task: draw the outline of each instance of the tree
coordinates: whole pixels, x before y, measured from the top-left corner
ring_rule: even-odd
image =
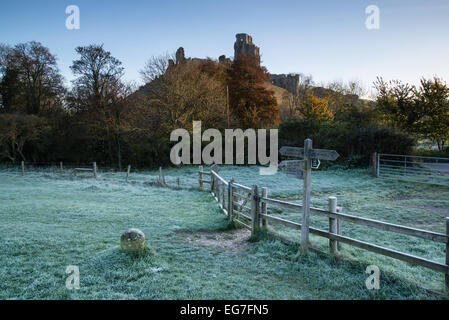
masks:
[[[72,81],[74,87],[77,91],[76,98],[81,100],[82,104],[74,105],[77,107],[92,109],[93,108],[104,108],[107,104],[111,94],[114,92],[123,74],[123,69],[122,64],[119,60],[112,56],[109,51],[104,50],[103,45],[90,45],[83,47],[77,47],[75,50],[80,56],[78,60],[73,61],[71,68],[72,72],[77,78]]]
[[[200,119],[203,123],[203,127],[209,127],[220,128],[224,127],[225,117],[225,90],[224,83],[219,80],[219,73],[213,72],[206,72],[205,69],[211,71],[210,64],[218,64],[208,60],[187,60],[181,57],[169,63],[170,56],[161,56],[150,59],[146,65],[146,70],[163,70],[160,66],[170,65],[163,74],[157,76],[140,90],[140,105],[147,109],[147,116],[152,119],[152,126],[168,133],[177,128],[183,128],[187,129],[192,127],[192,121]],[[162,62],[167,58],[167,62]]]
[[[124,132],[131,130],[129,119],[133,114],[129,111],[124,99],[130,94],[130,88],[121,81],[123,74],[123,69],[122,64],[119,60],[112,56],[109,51],[104,50],[103,45],[91,45],[84,47],[77,47],[76,52],[80,55],[79,59],[74,61],[71,67],[73,74],[78,77],[73,81],[73,89],[69,96],[69,104],[71,108],[78,116],[85,128],[86,138],[90,139],[93,138],[95,143],[106,144],[106,152],[109,156],[111,163],[113,162],[114,147],[118,167],[121,168],[122,164],[122,140]]]
[[[143,81],[146,83],[150,83],[158,77],[163,75],[168,70],[169,64],[170,59],[176,62],[174,54],[170,54],[166,53],[166,54],[158,56],[153,56],[149,59],[147,61],[144,66],[139,72]]]
[[[384,115],[386,120],[389,121],[398,127],[408,132],[416,132],[416,125],[419,118],[419,114],[415,108],[416,106],[415,102],[416,96],[415,97],[416,88],[413,86],[406,83],[405,84],[398,80],[386,82],[379,76],[374,84],[374,85],[377,90],[377,94],[376,101],[379,109]]]
[[[261,128],[279,123],[279,110],[273,91],[268,90],[264,87],[264,83],[268,80],[270,76],[265,67],[260,67],[258,58],[252,55],[241,54],[232,64],[228,72],[229,85],[230,107],[231,112],[240,122],[242,127],[247,128]]]
[[[37,144],[47,131],[48,127],[45,120],[42,118],[34,115],[12,114],[0,114],[0,158],[6,158],[14,162],[20,157],[24,161],[26,160],[24,148],[27,144],[33,143]]]
[[[319,98],[314,95],[310,92],[306,92],[304,98],[298,106],[297,108],[300,115],[305,119],[314,120],[319,122],[333,119],[333,114],[328,107],[329,103],[329,98]]]
[[[416,92],[416,106],[414,109],[419,113],[419,120],[417,123],[417,130],[424,136],[437,144],[439,150],[443,151],[445,145],[449,139],[449,88],[443,80],[436,77],[433,79],[421,79],[419,88]]]
[[[18,44],[12,48],[3,45],[0,49],[0,94],[2,98],[2,109],[7,112],[12,111],[24,112],[37,115],[62,108],[62,101],[65,90],[62,77],[59,72],[56,62],[56,57],[50,53],[49,49],[45,47],[39,42],[31,41],[32,42]]]
[[[377,104],[387,119],[400,128],[408,132],[431,140],[436,143],[441,152],[449,139],[449,89],[446,84],[439,78],[435,77],[434,79],[421,79],[419,88],[408,84],[405,84],[397,80],[386,83],[381,77],[375,83],[377,90]]]

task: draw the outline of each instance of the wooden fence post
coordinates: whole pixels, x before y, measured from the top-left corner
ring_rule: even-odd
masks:
[[[93,170],[94,178],[97,179],[97,166],[96,162],[93,162]]]
[[[233,178],[229,181],[228,188],[228,216],[231,221],[233,220],[233,207],[234,209],[233,202],[233,189],[232,184],[234,183],[234,179]]]
[[[159,167],[159,183],[160,185],[165,187],[166,185],[167,187],[165,180],[164,173],[163,175],[162,167]]]
[[[337,221],[337,233],[338,235],[342,235],[342,220],[340,219],[336,219]],[[341,249],[341,243],[340,241],[336,241],[337,243],[337,250],[340,251]],[[340,213],[342,212],[342,207],[337,206],[337,212]]]
[[[304,160],[303,195],[303,209],[302,218],[301,237],[301,241],[300,243],[302,254],[308,254],[309,238],[310,210],[310,198],[311,176],[311,162],[312,140],[310,139],[305,139],[304,144]]]
[[[380,155],[381,154],[377,153],[376,166],[376,177],[379,177],[380,169]]]
[[[329,212],[333,213],[337,213],[337,198],[332,196],[328,198],[328,202]],[[329,232],[335,234],[337,234],[337,222],[335,218],[333,218],[329,217]],[[329,239],[329,241],[330,253],[335,255],[337,252],[337,244],[335,240]]]
[[[22,176],[24,176],[24,170],[25,172],[24,165],[24,161],[21,161],[21,166]]]
[[[63,174],[63,163],[61,160],[60,165],[60,176],[64,175]]]
[[[223,182],[222,184],[223,187],[222,192],[222,205],[223,209],[225,209],[225,205],[226,191],[226,186]]]
[[[128,182],[129,175],[130,173],[131,165],[128,165],[127,170],[126,179],[127,184]]]
[[[373,177],[377,177],[377,152],[374,152],[372,155],[372,175]]]
[[[212,171],[218,173],[218,166],[215,164],[211,166],[211,183],[210,188],[211,186],[211,192],[216,196],[217,196],[216,191],[216,182],[215,177],[212,173]]]
[[[203,181],[202,183],[203,177],[202,173],[203,171],[203,166],[199,166],[198,172],[199,176],[199,186],[201,190],[203,187]]]
[[[262,214],[267,215],[267,203],[265,202],[261,202],[261,212]],[[262,216],[261,222],[261,226],[265,228],[269,227],[268,226],[268,220],[263,217]],[[268,198],[268,189],[267,187],[263,187],[262,190],[262,197],[266,198],[267,196]]]
[[[251,193],[251,215],[252,219],[251,224],[251,235],[254,235],[256,230],[259,226],[258,201],[257,199],[258,195],[258,189],[257,185],[253,185]]]
[[[446,257],[445,261],[446,265],[449,265],[449,241],[447,241],[446,244]],[[445,287],[448,292],[449,290],[449,275],[447,272],[445,275]],[[446,217],[446,235],[448,235],[449,237],[449,217]]]

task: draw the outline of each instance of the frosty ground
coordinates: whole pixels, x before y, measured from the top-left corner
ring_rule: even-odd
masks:
[[[97,180],[59,176],[58,168],[30,171],[23,178],[17,169],[0,169],[0,298],[5,299],[448,299],[447,295],[440,294],[444,289],[444,276],[440,273],[354,248],[343,244],[338,258],[328,256],[328,240],[312,236],[311,241],[315,249],[307,256],[299,255],[296,245],[288,245],[263,234],[249,242],[247,231],[232,228],[209,193],[198,189],[197,166],[165,170],[167,184],[175,186],[179,177],[180,189],[161,188],[148,183],[156,179],[157,171],[132,172],[129,184],[125,183],[125,174],[100,170],[101,179]],[[312,177],[312,206],[326,208],[328,196],[335,195],[346,213],[433,231],[444,232],[444,218],[449,215],[449,189],[442,187],[374,179],[363,169],[314,171]],[[346,223],[342,234],[444,263],[444,245]],[[227,179],[233,178],[243,184],[269,188],[270,196],[300,202],[301,182],[279,173],[273,176],[260,176],[257,167],[220,167],[220,174]],[[146,234],[148,250],[139,255],[128,254],[119,250],[120,233],[131,227],[139,228]],[[381,269],[380,290],[368,290],[365,285],[367,265],[376,265]],[[78,265],[80,270],[80,290],[68,290],[65,285],[67,265]],[[287,211],[272,207],[272,213],[300,222],[300,212]],[[294,240],[299,238],[299,232],[272,225],[274,230]],[[328,221],[312,215],[311,225],[326,230]]]

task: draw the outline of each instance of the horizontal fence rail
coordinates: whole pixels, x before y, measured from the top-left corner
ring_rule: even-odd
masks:
[[[377,156],[377,176],[381,178],[394,179],[413,182],[446,186],[449,186],[449,158],[406,155],[389,154],[379,153]]]
[[[340,208],[335,206],[337,199],[329,196],[329,206],[328,210],[317,208],[310,208],[310,213],[329,217],[329,230],[323,230],[309,226],[309,233],[329,239],[330,252],[335,255],[340,248],[340,243],[344,243],[352,246],[430,269],[445,274],[445,281],[446,289],[449,290],[449,216],[446,220],[446,233],[439,233],[395,224],[367,218],[342,213]],[[273,205],[280,206],[285,208],[298,210],[298,216],[303,205],[268,197],[268,189],[263,187],[261,197],[257,186],[249,187],[238,183],[233,180],[227,181],[218,174],[218,166],[214,167],[209,174],[200,167],[200,187],[203,174],[212,177],[209,181],[211,192],[225,214],[231,220],[250,230],[253,235],[257,228],[267,227],[271,221],[301,231],[302,224],[268,214],[267,205]],[[375,228],[385,231],[414,237],[434,242],[446,244],[446,256],[445,263],[442,263],[381,246],[342,235],[341,226],[343,221],[358,225]],[[296,242],[277,234],[273,235],[287,242]],[[228,198],[227,207],[221,199]],[[266,228],[268,232],[272,233],[271,228]]]

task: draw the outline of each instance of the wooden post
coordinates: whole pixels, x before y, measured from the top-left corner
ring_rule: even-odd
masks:
[[[379,177],[380,169],[380,154],[377,153],[377,163],[376,167],[377,171],[376,173],[376,177]]]
[[[342,235],[342,228],[341,230],[342,220],[340,219],[336,219],[337,221],[337,233],[338,235]],[[341,242],[337,241],[336,240],[337,246],[337,250],[340,251],[341,249]],[[342,212],[342,207],[337,206],[337,212],[340,213]]]
[[[259,226],[258,203],[257,196],[258,198],[258,189],[257,185],[253,185],[251,193],[251,215],[252,219],[251,228],[251,235],[254,235],[256,230]]]
[[[216,182],[215,177],[212,173],[212,171],[218,173],[219,170],[217,165],[215,164],[211,166],[211,183],[210,188],[211,186],[211,191],[216,197],[217,195],[215,191],[216,189]]]
[[[165,187],[166,185],[165,179],[162,169],[162,167],[159,167],[159,181],[160,185]]]
[[[216,198],[217,198],[217,202],[220,203],[220,180],[216,179],[218,180],[215,180],[216,184],[215,190],[214,190]]]
[[[127,184],[128,182],[129,175],[130,173],[131,165],[128,165],[127,170],[126,179]]]
[[[301,250],[304,255],[308,253],[309,240],[310,208],[310,198],[311,176],[311,160],[310,156],[312,148],[312,139],[305,139],[304,144],[304,166],[303,189],[303,211],[302,216],[301,239]]]
[[[408,174],[407,173],[407,156],[405,156],[404,163],[404,175]]]
[[[64,175],[63,174],[63,162],[60,162],[60,176]]]
[[[374,152],[372,155],[372,175],[373,177],[377,177],[377,152]]]
[[[337,198],[332,196],[328,198],[328,211],[332,213],[337,213]],[[338,234],[337,227],[337,222],[335,218],[329,218],[329,232],[334,234]],[[337,244],[335,240],[329,239],[329,241],[330,253],[335,255],[337,252]]]
[[[203,166],[199,166],[198,175],[199,173],[199,186],[201,190],[203,187],[203,181],[202,183],[203,177],[202,173],[203,171]]]
[[[226,90],[226,104],[227,120],[227,128],[230,128],[230,120],[229,103],[229,88],[227,85]]]
[[[97,166],[96,162],[93,162],[93,170],[94,178],[97,179]]]
[[[24,166],[24,161],[21,161],[21,166],[22,176],[24,176],[25,169]]]
[[[446,257],[445,261],[446,265],[449,265],[449,241],[447,241],[446,244]],[[449,273],[446,273],[445,276],[445,287],[448,292],[449,290]],[[446,233],[449,237],[449,217],[446,217]]]
[[[223,209],[225,209],[225,205],[226,191],[226,186],[223,182],[222,184],[223,187],[222,192],[222,205]]]
[[[177,187],[180,188],[180,179],[181,178],[177,177]]]
[[[261,213],[265,215],[267,214],[267,203],[263,202],[261,202]],[[268,226],[268,220],[262,217],[261,221],[261,225],[262,227],[267,228]],[[268,198],[268,189],[267,187],[263,187],[262,190],[262,197],[266,198],[267,196]]]
[[[233,178],[229,181],[228,188],[228,216],[231,221],[233,220],[233,189],[232,184],[234,183],[234,179]]]

